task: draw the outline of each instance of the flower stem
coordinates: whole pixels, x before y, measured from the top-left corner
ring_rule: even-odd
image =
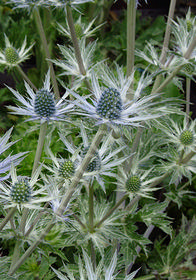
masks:
[[[45,138],[46,133],[47,129],[47,122],[43,122],[45,123],[41,124],[39,136],[36,152],[34,162],[32,172],[32,176],[33,174],[37,168],[38,167],[42,152]]]
[[[23,263],[31,254],[37,247],[39,245],[46,235],[52,228],[55,225],[54,218],[46,227],[44,231],[44,232],[41,233],[39,237],[26,251],[23,255],[18,261],[18,262],[14,264],[12,268],[10,269],[9,274],[11,277],[15,272]]]
[[[27,83],[36,91],[37,91],[37,89],[35,85],[34,85],[25,73],[19,65],[16,67],[18,71]]]
[[[62,198],[61,204],[60,205],[57,211],[57,215],[62,215],[68,204],[70,199],[75,191],[75,189],[83,175],[87,167],[95,152],[103,137],[106,131],[107,127],[108,126],[103,125],[99,127],[99,129],[96,134],[88,151],[85,157],[75,175],[70,186],[70,190],[68,195]]]
[[[90,233],[93,233],[94,229],[94,212],[93,197],[94,194],[93,183],[90,182],[89,185],[89,229]]]
[[[181,164],[186,164],[196,153],[195,151],[191,151],[188,155],[181,160]]]
[[[164,81],[158,88],[151,92],[154,94],[154,93],[158,93],[162,91],[171,81],[178,73],[181,69],[182,69],[183,65],[181,65],[177,67],[176,68]],[[184,55],[184,58],[187,59],[189,58],[193,51],[196,46],[196,35],[193,39],[186,52]]]
[[[0,232],[8,222],[14,215],[17,210],[17,209],[18,208],[14,207],[10,209],[6,216],[2,221],[0,225]]]
[[[79,46],[78,41],[75,30],[73,18],[72,14],[71,7],[70,8],[68,4],[66,7],[67,17],[67,19],[70,31],[73,44],[75,52],[76,59],[78,63],[79,69],[81,74],[85,76],[86,74],[86,72],[81,55],[80,49]]]
[[[191,80],[190,78],[186,78],[186,124],[188,125],[189,120],[190,108],[190,92],[191,84]]]
[[[47,122],[45,122],[41,125],[40,129],[38,142],[35,157],[32,172],[31,176],[33,176],[33,175],[37,168],[38,167],[42,152],[45,138],[46,133],[47,129]],[[24,235],[25,233],[25,226],[29,211],[29,209],[28,208],[24,208],[21,219],[20,228],[23,233]]]
[[[126,193],[114,206],[114,207],[111,208],[100,221],[95,224],[94,227],[100,227],[102,223],[110,217],[113,213],[120,205],[128,196]]]
[[[175,8],[176,4],[176,0],[171,0],[170,3],[168,18],[166,28],[162,50],[160,58],[160,62],[163,66],[165,64],[166,60],[166,56],[169,44],[170,37],[171,31],[171,23],[174,16]],[[155,80],[153,87],[152,92],[155,91],[156,88],[159,87],[161,81],[161,77],[162,76],[158,75]]]
[[[12,269],[14,265],[17,261],[20,255],[20,250],[21,240],[17,240],[15,245],[13,254],[12,258],[12,262],[10,268],[9,272],[10,270],[11,272],[11,268]]]
[[[46,37],[45,32],[43,27],[42,22],[39,11],[36,7],[36,9],[34,9],[35,20],[36,20],[37,27],[40,37],[43,47],[45,53],[45,57],[46,57],[48,65],[50,69],[51,78],[53,86],[56,99],[60,99],[60,96],[58,86],[56,79],[54,70],[52,62],[50,61],[51,57],[50,54]]]
[[[134,0],[131,0],[127,1],[127,76],[129,76],[132,74],[134,66],[134,58],[135,40],[135,31],[136,13],[136,1]]]
[[[56,214],[61,216],[66,208],[72,196],[75,191],[75,189],[87,167],[94,154],[104,135],[106,131],[107,127],[108,126],[102,125],[97,132],[87,153],[79,168],[76,173],[70,186],[70,190],[68,195],[62,198],[61,204],[60,205],[56,212]],[[46,235],[52,228],[55,224],[55,218],[53,218],[49,223],[45,229],[40,235],[38,239],[30,246],[24,254],[12,268],[9,273],[10,276],[14,274],[15,272],[31,254],[37,247],[42,241]]]

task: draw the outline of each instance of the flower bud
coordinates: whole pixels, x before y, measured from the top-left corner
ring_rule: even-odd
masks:
[[[13,64],[14,64],[18,61],[19,57],[19,56],[15,48],[11,46],[9,48],[8,46],[5,50],[5,51],[4,55],[5,53],[5,58],[8,63]]]
[[[141,182],[140,178],[136,175],[132,175],[127,179],[126,184],[126,188],[128,192],[131,192],[136,193],[138,190],[139,192],[139,190],[141,186]]]
[[[180,140],[181,142],[184,146],[188,146],[192,144],[194,140],[193,134],[192,131],[188,130],[184,130],[181,134],[180,136]]]
[[[63,160],[65,161],[60,164],[58,172],[59,172],[59,176],[65,179],[69,179],[74,175],[75,171],[74,163],[70,160]]]
[[[25,179],[20,179],[19,181],[12,185],[10,195],[13,202],[20,204],[24,203],[29,202],[29,201],[31,197],[31,188],[27,180]]]

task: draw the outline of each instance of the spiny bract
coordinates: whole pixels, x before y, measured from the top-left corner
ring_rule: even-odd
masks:
[[[97,114],[104,118],[111,120],[115,120],[120,118],[121,117],[122,107],[122,102],[120,94],[116,89],[112,88],[107,88],[102,94],[98,102],[96,110]]]
[[[55,111],[56,111],[54,98],[53,93],[44,89],[40,89],[42,90],[37,91],[35,99],[34,108],[36,114],[42,117],[50,117],[54,115]]]

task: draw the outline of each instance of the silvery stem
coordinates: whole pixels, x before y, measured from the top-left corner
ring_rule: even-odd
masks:
[[[34,9],[34,11],[37,27],[38,25],[38,30],[43,47],[49,68],[50,68],[50,73],[53,86],[56,99],[60,99],[60,96],[58,86],[56,79],[54,70],[52,62],[51,61],[50,62],[51,58],[50,54],[46,37],[45,32],[43,27],[42,22],[39,11],[38,9]]]
[[[73,44],[75,52],[76,59],[78,63],[79,69],[81,74],[85,76],[86,74],[86,72],[82,58],[79,46],[78,41],[75,30],[74,23],[72,15],[71,6],[70,8],[68,4],[66,7],[67,17],[67,19],[70,31]]]
[[[135,34],[136,16],[136,1],[134,0],[131,0],[127,1],[127,76],[129,76],[132,74],[134,66],[134,60],[135,42]]]

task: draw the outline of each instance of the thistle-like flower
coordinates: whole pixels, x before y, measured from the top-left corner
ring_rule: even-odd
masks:
[[[25,207],[26,208],[39,208],[41,203],[50,200],[50,199],[47,195],[46,188],[44,187],[35,188],[35,183],[36,185],[41,169],[41,165],[34,173],[31,179],[27,178],[28,177],[17,176],[15,168],[12,165],[11,172],[11,176],[12,182],[4,183],[0,183],[0,200],[2,204],[5,208],[16,207],[20,210]]]
[[[129,93],[130,86],[133,81],[133,74],[128,78],[123,78],[124,74],[122,73],[122,69],[118,68],[119,72],[117,73],[118,77],[115,80],[105,79],[103,81],[108,87],[102,89],[99,84],[98,79],[93,73],[92,78],[92,89],[93,93],[91,97],[87,96],[82,97],[76,93],[68,89],[66,90],[76,98],[75,104],[82,109],[76,113],[80,115],[88,117],[97,120],[96,125],[105,123],[109,126],[113,126],[114,127],[120,125],[135,126],[139,126],[142,121],[147,121],[161,116],[170,112],[169,105],[165,105],[160,103],[160,99],[158,101],[158,97],[160,98],[160,94],[154,95],[150,95],[139,98],[142,91],[148,84],[149,78],[146,79],[142,76],[137,88],[134,92],[131,92],[133,96],[132,100],[127,100],[127,96]],[[105,71],[102,75],[102,77],[107,75],[108,79],[109,77]]]
[[[195,151],[196,147],[196,121],[191,119],[189,123],[187,123],[187,119],[188,118],[184,117],[183,121],[178,123],[172,120],[171,118],[167,120],[167,121],[163,126],[159,121],[158,123],[158,127],[161,128],[162,133],[165,135],[165,142],[164,139],[164,135],[161,140],[164,144],[168,143],[172,143],[177,147],[178,151],[184,151],[186,152]]]
[[[108,266],[104,266],[104,259],[101,260],[98,265],[96,270],[94,270],[93,265],[90,258],[84,250],[83,249],[84,266],[81,259],[79,256],[78,268],[80,279],[97,280],[103,280],[101,279],[108,280],[112,280],[116,279],[117,273],[114,275],[117,263],[117,252],[114,253]],[[52,268],[54,272],[55,272],[59,279],[63,280],[67,280],[70,279],[74,280],[78,279],[78,277],[74,277],[73,273],[68,267],[64,265],[64,268],[67,276],[64,275],[56,269]],[[135,278],[133,277],[137,274],[138,270],[137,270],[128,275],[121,279],[126,280],[131,280]]]
[[[105,176],[116,177],[116,172],[112,169],[119,165],[126,160],[127,156],[120,158],[116,158],[117,154],[125,148],[123,147],[117,148],[112,151],[111,147],[114,142],[113,138],[111,134],[104,138],[100,148],[95,152],[94,156],[87,167],[86,172],[85,170],[83,181],[88,181],[95,178],[105,192],[104,181],[102,177]],[[68,142],[68,141],[62,133],[60,133],[60,137],[62,141],[65,145],[68,151],[76,158],[75,163],[76,169],[80,165],[86,154],[90,146],[89,140],[85,129],[82,123],[81,126],[81,133],[83,144],[78,148],[72,144]]]
[[[24,158],[25,156],[28,152],[22,152],[24,153],[19,153],[15,155],[10,155],[4,159],[0,160],[0,174],[3,174],[11,170],[11,165],[17,166]],[[4,136],[0,138],[0,155],[18,141],[7,143],[11,135],[13,128],[11,128],[6,132]],[[10,173],[9,173],[3,177],[0,177],[0,181],[7,179],[10,175]]]
[[[57,102],[55,101],[53,93],[50,88],[50,71],[48,71],[45,80],[43,88],[39,90],[35,93],[25,81],[25,85],[28,95],[27,99],[20,95],[20,93],[9,87],[10,90],[18,100],[18,101],[22,103],[22,107],[8,106],[9,109],[13,111],[13,114],[21,115],[25,115],[31,117],[27,120],[40,120],[42,124],[45,120],[46,122],[59,120],[65,121],[65,113],[72,111],[73,106],[72,104],[68,104],[64,101],[68,94],[66,94]]]
[[[0,51],[0,64],[2,64],[10,68],[13,67],[14,67],[20,64],[24,61],[29,58],[30,55],[29,52],[33,46],[33,44],[31,45],[27,48],[26,47],[27,42],[26,41],[26,36],[25,38],[21,47],[21,48],[16,49],[10,42],[7,36],[5,34],[5,49],[2,51]]]
[[[82,38],[79,42],[79,46],[81,51],[81,55],[85,70],[86,74],[82,74],[78,65],[78,62],[76,58],[75,51],[73,47],[69,46],[69,48],[65,46],[59,46],[61,52],[63,56],[63,59],[56,60],[52,60],[53,63],[62,68],[63,72],[59,75],[61,76],[66,75],[74,76],[75,79],[73,85],[73,89],[77,89],[81,83],[86,77],[90,77],[91,73],[92,70],[94,66],[93,57],[96,45],[96,42],[86,44],[86,42],[85,38]]]
[[[172,21],[173,25],[172,26],[172,31],[175,39],[174,40],[174,45],[178,53],[183,56],[186,52],[192,40],[196,35],[196,16],[192,16],[191,14],[191,10],[189,9],[187,14],[185,18],[179,18],[178,16],[176,21]],[[196,56],[196,48],[195,48],[192,53],[191,57],[189,58],[195,58]]]
[[[76,168],[77,152],[67,159],[61,158],[63,157],[59,158],[55,157],[51,150],[49,146],[46,147],[46,152],[52,161],[52,166],[46,165],[44,165],[45,168],[52,173],[56,182],[57,183],[61,183],[63,182],[65,186],[70,183],[70,181],[74,175],[76,170]]]
[[[131,200],[135,195],[140,195],[138,196],[151,198],[153,197],[149,195],[150,193],[151,192],[155,191],[159,188],[153,186],[157,185],[155,183],[159,178],[154,176],[153,172],[153,168],[149,168],[144,170],[143,165],[144,163],[148,161],[153,154],[149,153],[149,155],[145,155],[144,158],[138,158],[142,156],[138,153],[134,158],[131,168],[128,170],[125,168],[120,167],[119,170],[120,177],[119,182],[119,186],[121,190],[127,194]]]
[[[160,166],[158,166],[159,171],[163,173],[169,172],[170,173],[169,180],[169,184],[173,184],[178,185],[182,179],[184,177],[188,178],[190,182],[192,178],[192,174],[196,174],[196,158],[195,154],[193,157],[193,155],[189,158],[190,153],[184,153],[180,152],[174,147],[169,146],[165,149],[168,150],[163,154],[162,155],[163,160],[161,160],[161,162]]]

